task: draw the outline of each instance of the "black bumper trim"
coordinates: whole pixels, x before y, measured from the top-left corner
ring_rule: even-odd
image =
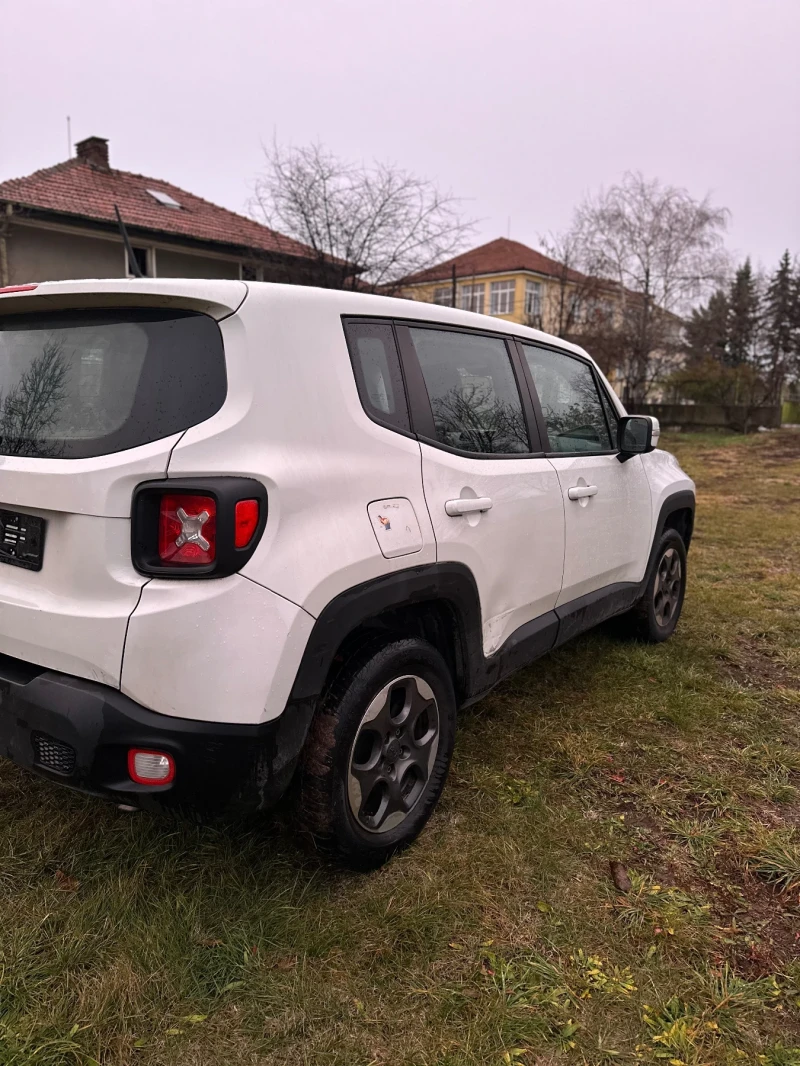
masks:
[[[278,719],[258,725],[232,724],[189,720],[153,712],[112,688],[0,655],[0,755],[53,781],[90,794],[149,809],[186,809],[203,814],[233,814],[266,809],[279,799],[291,781],[310,723],[314,705],[307,701],[290,704]],[[176,772],[174,782],[163,786],[138,785],[127,776],[127,751],[132,746],[166,751],[175,758]],[[74,763],[64,758],[56,764],[49,754],[50,767],[42,762],[42,751],[59,745],[74,750]]]

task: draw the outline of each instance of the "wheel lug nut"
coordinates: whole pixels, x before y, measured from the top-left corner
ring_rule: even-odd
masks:
[[[395,731],[395,736],[399,738],[400,737],[402,736],[402,730],[398,727]]]

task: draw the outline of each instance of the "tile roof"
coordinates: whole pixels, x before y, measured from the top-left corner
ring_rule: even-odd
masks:
[[[520,270],[526,270],[549,276],[561,277],[565,268],[556,261],[519,242],[504,238],[499,238],[454,257],[433,267],[408,277],[405,282],[415,284],[426,282],[451,280],[454,264],[458,278],[495,273],[509,273]],[[567,270],[566,277],[573,281],[583,280],[583,275],[573,270]]]
[[[115,224],[114,203],[118,206],[126,226],[197,240],[244,247],[259,252],[269,252],[301,257],[315,257],[312,249],[253,220],[216,205],[162,180],[95,165],[77,157],[25,177],[0,182],[0,199],[36,209]],[[147,190],[165,193],[181,205],[180,209],[160,204]]]

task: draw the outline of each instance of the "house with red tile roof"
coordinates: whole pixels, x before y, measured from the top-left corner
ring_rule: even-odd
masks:
[[[603,298],[609,300],[608,286],[599,286],[597,282],[520,242],[504,238],[498,238],[405,279],[402,292],[406,297],[488,314],[562,335],[573,333],[589,312],[589,299],[591,295],[591,314],[597,314]],[[606,313],[613,313],[610,302]]]
[[[320,284],[320,259],[312,249],[253,220],[216,205],[163,180],[111,168],[107,140],[92,136],[76,144],[77,156],[29,176],[0,182],[0,286],[38,281],[128,276],[130,269],[114,208],[118,208],[129,235],[138,267],[144,276],[247,279]]]

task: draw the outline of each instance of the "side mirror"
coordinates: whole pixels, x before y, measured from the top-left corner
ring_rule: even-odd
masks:
[[[634,415],[622,417],[619,421],[618,428],[618,439],[619,459],[622,463],[634,455],[648,453],[656,448],[660,434],[660,426],[657,418],[650,416],[638,416]]]

